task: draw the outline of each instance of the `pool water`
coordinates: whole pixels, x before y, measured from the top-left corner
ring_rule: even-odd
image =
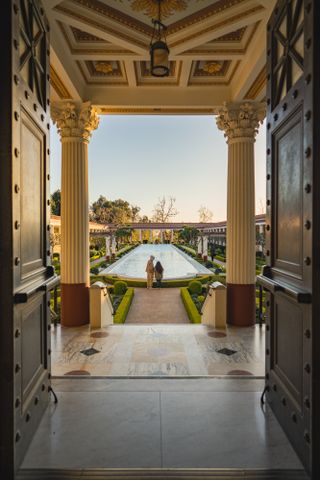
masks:
[[[167,244],[151,245],[153,244],[144,244],[137,247],[122,258],[101,272],[99,274],[108,274],[131,278],[146,279],[145,267],[151,254],[155,257],[154,264],[159,260],[164,268],[164,279],[174,279],[192,277],[205,274],[212,274],[212,272],[184,253],[174,246]]]

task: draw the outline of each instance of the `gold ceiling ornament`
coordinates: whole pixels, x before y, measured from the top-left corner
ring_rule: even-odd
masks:
[[[144,14],[151,18],[157,17],[158,13],[158,0],[131,0],[131,7],[133,11],[139,12],[143,11]],[[168,18],[176,12],[180,12],[186,10],[188,6],[187,0],[161,0],[161,14],[162,18]]]
[[[215,74],[221,71],[223,66],[224,65],[220,62],[206,62],[202,68],[203,71],[208,73],[211,74]]]
[[[113,72],[113,68],[110,62],[101,61],[95,63],[94,67],[97,72],[106,74],[111,73]]]

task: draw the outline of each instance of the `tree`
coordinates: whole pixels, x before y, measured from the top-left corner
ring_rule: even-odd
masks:
[[[184,242],[188,244],[195,245],[196,241],[197,238],[199,234],[199,230],[193,227],[184,226],[183,229],[180,230],[178,234],[179,240],[183,240]]]
[[[213,217],[213,212],[206,207],[202,205],[199,209],[198,211],[199,215],[199,222],[202,223],[206,223],[211,221]]]
[[[91,208],[92,216],[94,220],[100,223],[111,223],[119,225],[128,224],[136,220],[139,212],[140,211],[140,207],[130,205],[129,202],[122,199],[113,200],[109,200],[101,194],[97,201],[93,202]]]
[[[115,233],[115,235],[117,239],[120,243],[128,243],[130,238],[131,238],[132,233],[132,229],[128,226],[124,226],[122,227],[117,229]]]
[[[51,212],[52,215],[56,215],[60,216],[61,214],[61,193],[60,189],[57,189],[56,191],[51,194],[50,206]]]
[[[164,197],[158,199],[158,203],[154,206],[153,213],[154,211],[153,218],[152,216],[154,222],[164,223],[168,222],[171,218],[175,217],[178,213],[177,209],[175,207],[176,198],[170,197],[167,200],[165,196],[162,196]]]

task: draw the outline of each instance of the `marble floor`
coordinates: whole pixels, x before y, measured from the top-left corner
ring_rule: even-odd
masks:
[[[181,379],[74,379],[66,378],[52,381],[58,397],[58,404],[51,403],[45,413],[22,464],[21,478],[56,478],[50,475],[54,469],[72,470],[75,476],[78,471],[81,478],[107,478],[98,474],[101,468],[105,472],[120,472],[124,469],[141,469],[145,473],[139,478],[146,478],[150,468],[159,473],[163,469],[169,469],[172,475],[178,468],[190,473],[192,469],[223,469],[226,478],[257,478],[305,479],[301,464],[278,423],[268,406],[261,407],[259,399],[263,384],[262,379],[227,378]],[[249,472],[279,471],[285,469],[284,476],[255,477]],[[43,469],[43,476],[32,476],[35,469]],[[227,476],[228,469],[234,469],[234,476]],[[159,474],[157,478],[168,478]],[[197,475],[191,478],[205,478]],[[88,473],[92,468],[92,477]]]
[[[167,325],[112,325],[104,329],[91,331],[89,326],[70,328],[58,326],[52,329],[52,376],[76,376],[149,377],[232,376],[264,376],[264,346],[265,336],[264,327],[255,326],[246,328],[229,327],[225,330],[218,330],[202,325]]]

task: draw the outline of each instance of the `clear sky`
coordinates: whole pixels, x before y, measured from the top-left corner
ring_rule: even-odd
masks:
[[[94,132],[89,146],[89,193],[90,203],[97,199],[101,194],[112,200],[121,198],[141,207],[141,214],[152,216],[153,207],[162,195],[175,197],[178,214],[175,221],[197,221],[199,206],[204,205],[213,212],[213,221],[225,220],[226,216],[227,146],[222,132],[217,129],[214,116],[121,116],[101,116],[99,128]],[[256,212],[261,213],[265,198],[265,124],[260,129],[255,145],[256,173]],[[51,139],[51,192],[60,187],[61,169],[61,144],[55,127],[53,125]]]

